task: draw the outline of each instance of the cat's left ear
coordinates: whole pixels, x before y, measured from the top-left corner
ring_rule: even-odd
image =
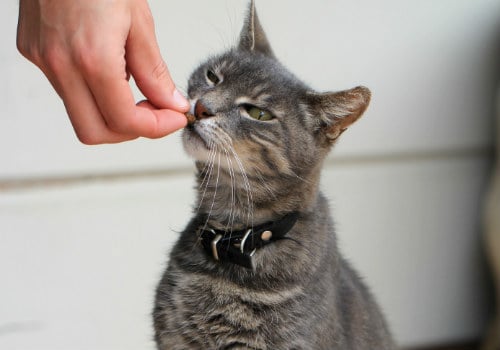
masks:
[[[270,57],[274,57],[273,52],[258,18],[255,6],[255,1],[253,0],[250,3],[246,19],[240,35],[238,49],[245,51],[258,52],[266,55]]]
[[[330,142],[334,142],[348,127],[361,117],[368,106],[371,98],[371,94],[370,89],[360,86],[352,89],[338,92],[320,93],[308,93],[309,103],[316,115],[320,117],[326,136]]]

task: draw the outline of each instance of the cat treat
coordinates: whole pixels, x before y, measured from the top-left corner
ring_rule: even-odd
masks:
[[[192,114],[188,112],[188,113],[185,114],[185,115],[187,119],[188,123],[187,125],[191,125],[195,123],[196,119],[196,117]]]

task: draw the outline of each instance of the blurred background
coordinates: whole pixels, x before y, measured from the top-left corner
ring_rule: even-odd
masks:
[[[362,84],[372,89],[373,100],[365,116],[344,135],[325,165],[321,187],[330,199],[342,251],[360,271],[382,305],[398,343],[405,348],[468,344],[472,350],[482,337],[493,310],[493,293],[483,247],[481,220],[483,201],[493,163],[495,93],[500,75],[500,2],[496,0],[432,0],[410,1],[328,0],[288,1],[257,1],[259,15],[277,56],[294,73],[319,91],[347,89]],[[77,142],[62,103],[42,73],[17,52],[15,44],[18,1],[2,1],[0,16],[0,102],[3,107],[0,116],[0,350],[111,350],[154,349],[150,316],[155,286],[164,268],[168,250],[191,215],[194,196],[193,165],[181,148],[179,133],[160,140],[139,140],[117,145],[85,146]],[[247,0],[179,1],[150,0],[160,46],[175,81],[182,90],[192,69],[209,55],[223,51],[236,42],[247,5]]]

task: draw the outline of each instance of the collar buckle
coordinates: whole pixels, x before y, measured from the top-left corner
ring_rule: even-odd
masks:
[[[221,260],[219,258],[219,256],[217,246],[223,236],[222,234],[216,234],[216,232],[212,229],[209,230],[215,235],[215,237],[211,242],[211,247],[213,258],[217,261]]]
[[[245,252],[245,245],[248,239],[253,233],[252,229],[247,230],[242,238],[237,238],[238,243],[233,243],[233,246],[221,248],[220,245],[223,241],[224,236],[212,229],[206,230],[214,237],[210,241],[210,248],[212,256],[215,261],[219,261],[229,259],[237,264],[253,270],[254,268],[253,258],[256,252],[257,248],[255,248],[249,252]],[[225,242],[223,243],[231,244],[231,242]]]
[[[242,239],[241,238],[240,249],[241,253],[244,254],[245,252],[245,244],[248,238],[253,232],[253,230],[252,229],[248,229],[245,233]],[[255,249],[254,250],[255,252]]]
[[[205,229],[200,228],[199,235],[201,243],[207,254],[212,256],[215,261],[220,262],[225,261],[251,269],[255,270],[253,258],[258,249],[272,242],[283,238],[294,225],[298,218],[298,212],[294,212],[285,216],[278,221],[266,223],[258,226],[238,231],[224,231],[211,228]]]

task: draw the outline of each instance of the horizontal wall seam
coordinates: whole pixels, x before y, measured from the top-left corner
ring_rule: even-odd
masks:
[[[326,162],[326,165],[343,166],[350,166],[354,165],[358,166],[387,163],[406,163],[411,162],[438,161],[456,159],[481,158],[493,158],[494,154],[494,147],[470,147],[472,148],[435,150],[429,151],[417,151],[369,154],[364,154],[348,156],[338,156],[329,157]]]
[[[127,181],[149,178],[164,178],[183,175],[190,176],[194,173],[193,167],[176,167],[178,168],[158,169],[143,169],[135,171],[130,170],[98,173],[44,176],[32,177],[0,178],[0,192],[27,190],[39,188],[72,186],[98,182],[104,182]],[[481,147],[476,148],[414,152],[403,152],[387,154],[372,154],[337,156],[330,157],[325,161],[325,166],[329,167],[333,166],[337,167],[360,166],[379,164],[431,161],[440,161],[448,159],[485,158],[493,157],[493,148]]]

